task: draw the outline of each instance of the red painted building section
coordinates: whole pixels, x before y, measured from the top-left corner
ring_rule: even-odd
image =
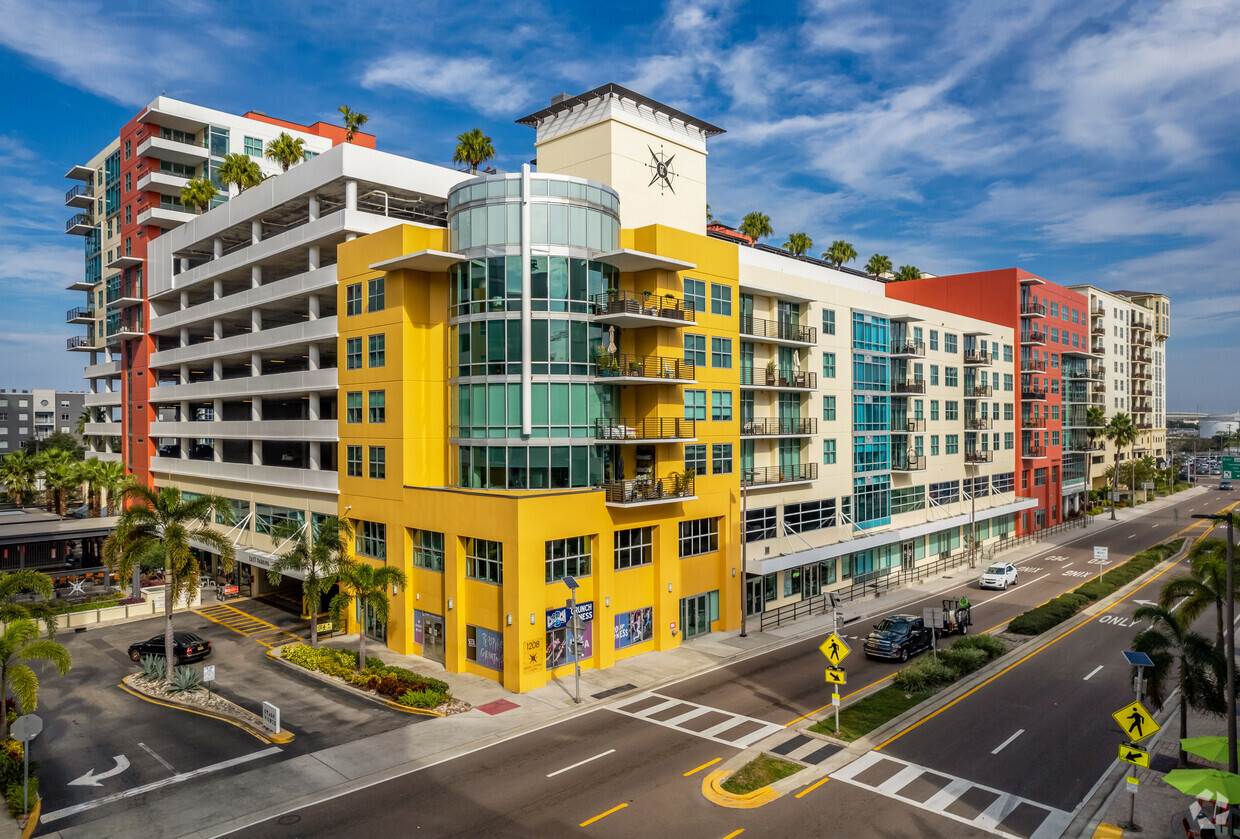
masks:
[[[306,126],[276,118],[270,117],[260,112],[250,111],[242,115],[246,118],[331,139],[333,147],[342,143],[348,142],[347,133],[344,127],[319,121],[310,126]],[[352,144],[372,149],[376,149],[376,139],[374,135],[359,131],[354,134]]]
[[[1064,352],[1088,352],[1088,298],[1016,267],[886,284],[886,296],[1012,327],[1017,343],[1012,349],[1019,373],[1018,379],[996,390],[997,401],[1013,402],[1016,427],[1014,443],[1017,449],[1017,495],[1038,500],[1038,507],[1017,517],[1017,535],[1062,522],[1065,514],[1062,492],[1063,471],[1064,411],[1060,369]]]

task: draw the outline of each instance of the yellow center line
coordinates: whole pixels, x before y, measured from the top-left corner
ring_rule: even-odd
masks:
[[[628,806],[628,803],[623,803],[579,824],[580,827],[584,827],[600,820],[603,818]]]
[[[831,779],[828,776],[821,779],[801,792],[796,794],[795,798],[799,799],[816,789]]]
[[[745,829],[743,828],[737,830],[732,833],[728,834],[724,839],[733,839],[743,833]]]
[[[871,688],[891,679],[895,675],[893,673],[841,697],[841,702],[850,698]],[[829,703],[828,704],[807,713],[787,723],[785,727],[789,727],[822,711],[833,706]]]
[[[689,777],[696,773],[721,761],[723,758],[716,758],[683,774],[683,777]]]

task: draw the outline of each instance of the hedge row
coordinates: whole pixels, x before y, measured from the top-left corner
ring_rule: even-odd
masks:
[[[1103,574],[1101,578],[1094,578],[1078,587],[1016,617],[1009,624],[1008,631],[1015,634],[1028,635],[1039,635],[1073,616],[1090,602],[1102,599],[1148,571],[1178,551],[1183,543],[1182,538],[1141,551],[1128,561]]]
[[[384,664],[380,659],[368,657],[362,672],[358,673],[358,653],[352,650],[323,647],[313,648],[304,644],[295,644],[281,648],[281,657],[293,664],[339,678],[365,690],[372,691],[409,707],[434,708],[450,699],[449,686],[443,681],[422,675],[401,667]]]
[[[947,649],[937,653],[937,661],[934,655],[928,656],[898,671],[893,678],[893,684],[899,689],[910,693],[931,690],[951,683],[977,670],[1006,652],[1006,647],[1001,639],[990,635],[973,635],[959,639]]]

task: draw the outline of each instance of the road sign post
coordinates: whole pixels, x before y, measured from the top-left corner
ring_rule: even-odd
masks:
[[[923,607],[923,620],[925,624],[930,626],[932,630],[932,656],[937,664],[937,632],[944,627],[944,610],[940,607]]]
[[[1105,546],[1093,546],[1093,559],[1099,566],[1099,581],[1101,582],[1102,575],[1106,565],[1109,564],[1109,548]]]
[[[1138,778],[1129,775],[1126,779],[1130,802],[1129,818],[1126,824],[1118,825],[1122,829],[1136,832],[1140,831],[1140,827],[1135,823],[1135,797],[1139,784]]]
[[[207,686],[209,697],[211,696],[211,684],[215,679],[215,665],[204,665],[203,670],[203,679]]]
[[[827,637],[819,647],[820,652],[829,660],[830,668],[827,672],[827,681],[835,685],[843,683],[844,677],[844,672],[838,665],[850,654],[851,649],[848,645],[834,630]],[[840,699],[837,686],[833,690],[832,703],[835,709],[835,731],[838,736],[840,727],[839,717]],[[840,681],[833,680],[832,675],[833,671],[838,672]]]
[[[570,649],[577,650],[581,637],[581,622],[577,614],[576,601],[576,591],[579,585],[573,576],[565,576],[563,579],[570,592],[570,598],[567,603],[569,610],[569,620],[568,624],[570,639]],[[579,651],[574,654],[575,693],[574,698],[575,704],[580,704],[580,656]]]
[[[10,732],[12,737],[23,744],[23,815],[29,812],[28,794],[29,790],[29,754],[31,741],[42,731],[42,719],[35,714],[28,714],[15,719]]]
[[[832,703],[834,707],[835,717],[835,731],[837,736],[840,734],[840,712],[841,700],[838,692],[838,688],[835,688],[832,697]]]

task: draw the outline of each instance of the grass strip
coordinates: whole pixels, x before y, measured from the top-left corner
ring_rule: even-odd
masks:
[[[746,794],[762,788],[802,770],[802,766],[764,754],[760,755],[732,774],[721,785],[722,789],[733,794]]]
[[[812,726],[809,730],[850,742],[856,740],[889,721],[899,716],[931,696],[933,691],[927,690],[909,693],[890,684],[876,692],[840,710],[840,731],[835,731],[835,716],[833,712]]]

